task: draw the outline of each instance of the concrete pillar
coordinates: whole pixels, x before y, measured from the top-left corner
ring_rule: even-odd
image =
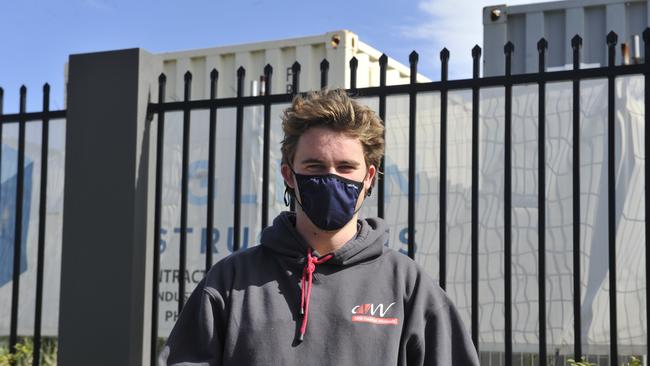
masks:
[[[162,61],[139,48],[118,51],[72,55],[69,61],[68,100],[66,135],[65,188],[61,279],[58,364],[63,365],[143,365],[149,360],[151,292],[155,150],[155,124],[147,120],[146,111],[149,100],[157,101],[157,78],[162,69]]]

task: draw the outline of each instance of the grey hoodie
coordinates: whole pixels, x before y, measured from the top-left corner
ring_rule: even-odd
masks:
[[[285,211],[275,219],[272,226],[262,232],[261,245],[235,253],[215,264],[191,295],[171,333],[160,358],[161,365],[225,365],[451,365],[471,366],[479,364],[476,352],[457,311],[447,296],[417,264],[406,256],[387,248],[388,228],[381,219],[359,220],[357,235],[336,252],[325,263],[315,265],[309,303],[308,320],[304,340],[300,340],[300,329],[304,319],[301,313],[301,285],[308,246],[295,229],[295,216]]]

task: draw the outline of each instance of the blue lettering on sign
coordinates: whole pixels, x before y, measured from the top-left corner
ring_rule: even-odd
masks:
[[[16,215],[17,161],[17,150],[7,146],[2,146],[2,174],[0,175],[5,177],[14,174],[0,184],[0,278],[0,287],[12,281],[15,233]],[[30,216],[32,185],[33,162],[25,157],[23,196],[22,222],[21,239],[20,274],[26,272],[28,268],[27,263],[27,237],[30,220]]]
[[[390,159],[386,157],[384,172],[384,178],[388,187],[391,183],[397,186],[398,190],[397,194],[386,193],[385,198],[385,203],[388,204],[394,195],[401,195],[408,196],[408,169],[400,170],[397,164],[391,163]],[[421,173],[416,173],[415,186],[415,198],[418,199],[420,194],[420,183]]]
[[[408,228],[403,228],[399,233],[399,241],[402,245],[402,248],[399,249],[399,252],[403,254],[408,255]],[[414,252],[417,252],[417,243],[414,242]],[[417,232],[415,229],[413,233]]]
[[[191,162],[188,167],[189,182],[188,197],[188,201],[190,204],[200,206],[207,205],[207,196],[208,176],[208,160],[196,160],[198,161]],[[252,194],[241,194],[241,204],[257,204],[258,196],[255,192]],[[215,176],[214,189],[214,198],[216,201],[218,192],[217,188],[218,186],[218,180]],[[192,188],[201,188],[200,192],[194,192]],[[233,205],[234,203],[234,194],[233,196]]]
[[[160,231],[160,235],[161,237],[159,245],[160,245],[160,252],[161,254],[165,251],[167,246],[167,242],[162,238],[167,232],[167,230],[163,228],[161,228]]]
[[[232,253],[233,251],[234,243],[234,230],[231,226],[228,229],[228,239],[227,246],[228,250]],[[244,227],[243,230],[244,234],[242,239],[240,241],[240,249],[245,249],[248,247],[249,231],[249,227]]]
[[[250,239],[250,227],[246,226],[242,229],[243,235],[240,241],[240,249],[245,249],[251,246]],[[219,229],[213,227],[212,240],[213,253],[215,254],[219,253],[219,243],[221,236]],[[234,242],[234,231],[233,227],[227,227],[227,241],[225,247],[231,253],[233,252]],[[201,232],[201,238],[199,248],[199,254],[206,254],[207,232],[207,228],[200,228]],[[161,228],[160,231],[161,237],[159,245],[160,245],[160,254],[164,253],[168,247],[165,235],[169,232],[166,228]],[[181,231],[181,227],[174,227],[172,232],[179,235]],[[195,231],[193,227],[189,227],[185,230],[187,234],[191,234]]]
[[[189,182],[189,187],[192,187],[194,182],[198,181],[198,188],[205,188],[205,193],[197,194],[190,189],[188,189],[188,203],[195,205],[207,205],[207,193],[208,179],[208,160],[198,160],[189,164],[188,169]],[[217,178],[215,178],[214,189],[214,197],[217,198]]]
[[[212,242],[213,253],[215,254],[219,253],[217,244],[219,240],[220,234],[218,229],[214,228],[213,227],[212,233],[211,244]],[[200,251],[201,255],[206,253],[207,241],[207,228],[202,228],[201,243]]]
[[[193,233],[193,228],[191,227],[187,227],[185,231],[187,232],[185,233]],[[181,233],[181,229],[180,227],[176,227],[175,229],[174,227],[174,233],[178,233],[179,234]]]
[[[399,252],[406,255],[408,254],[408,228],[404,228],[399,231],[398,239],[401,246]],[[250,230],[248,226],[243,227],[242,233],[240,249],[245,249],[251,246],[250,239],[251,239]],[[221,234],[219,229],[213,227],[212,240],[213,253],[216,254],[220,252],[219,244],[221,238]],[[199,249],[200,254],[206,254],[207,234],[207,228],[203,227],[200,228],[201,234]],[[229,253],[233,253],[234,231],[233,227],[227,227],[227,241],[225,247]],[[164,237],[168,232],[168,230],[162,227],[160,230],[161,235],[160,244],[160,254],[164,253],[168,246]],[[180,226],[172,229],[174,234],[180,234],[181,230]],[[186,231],[188,234],[192,234],[195,228],[189,226]],[[418,249],[417,243],[414,243],[415,253]],[[384,246],[389,247],[388,239],[384,244]]]

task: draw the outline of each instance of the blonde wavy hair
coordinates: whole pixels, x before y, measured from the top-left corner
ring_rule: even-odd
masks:
[[[363,148],[366,166],[374,165],[379,170],[384,150],[384,127],[379,117],[368,107],[357,102],[348,96],[345,90],[341,89],[309,92],[305,95],[298,95],[294,98],[291,106],[284,111],[282,118],[282,126],[284,134],[284,138],[281,143],[282,163],[290,164],[294,158],[299,138],[311,127],[325,127],[359,139]]]

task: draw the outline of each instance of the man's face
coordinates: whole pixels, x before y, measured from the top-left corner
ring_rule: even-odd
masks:
[[[363,181],[364,190],[359,197],[365,197],[365,193],[369,188],[376,172],[374,165],[368,167],[365,162],[363,147],[358,138],[348,136],[324,127],[314,127],[309,129],[299,138],[292,165],[296,173],[308,175],[335,174],[345,178],[359,182]],[[290,187],[299,195],[293,175],[289,167],[283,163],[281,170],[286,183]],[[357,208],[361,205],[363,198],[357,201]]]

